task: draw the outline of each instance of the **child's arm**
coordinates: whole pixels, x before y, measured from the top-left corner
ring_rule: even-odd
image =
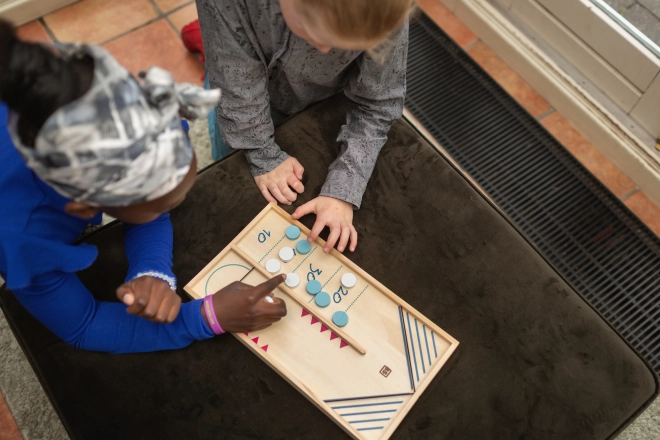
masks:
[[[158,324],[126,313],[126,306],[121,303],[97,301],[74,274],[60,272],[42,275],[33,279],[31,287],[13,290],[16,297],[30,313],[59,337],[69,344],[81,349],[114,353],[141,352],[174,349],[189,345],[192,341],[206,339],[212,337],[213,333],[204,320],[200,312],[201,300],[192,301],[182,305],[180,313],[171,324]]]
[[[222,89],[223,95],[218,107],[218,117],[222,127],[223,138],[227,145],[234,149],[244,149],[253,176],[262,175],[274,169],[289,157],[274,141],[274,126],[271,115],[266,61],[261,49],[250,42],[255,39],[246,28],[249,18],[236,2],[228,1],[198,0],[197,5],[205,49],[205,61],[211,87]]]
[[[353,216],[352,207],[359,208],[363,195],[381,149],[387,139],[387,134],[391,126],[402,114],[406,88],[405,79],[408,39],[408,23],[390,39],[392,45],[383,63],[376,61],[366,54],[360,56],[350,75],[345,94],[350,100],[347,116],[347,124],[342,127],[338,139],[342,144],[341,151],[337,159],[331,164],[327,178],[318,197],[302,205],[292,214],[292,218],[297,219],[309,213],[315,213],[317,217],[308,239],[313,241],[326,225],[331,230],[323,252],[328,252],[337,243],[337,249],[342,253],[350,241],[350,250],[354,251],[357,245],[358,233],[352,224]]]
[[[159,324],[126,313],[124,303],[97,301],[74,274],[59,272],[34,277],[29,288],[12,290],[16,297],[31,314],[67,343],[81,349],[119,354],[123,353],[146,352],[182,348],[197,340],[207,339],[214,335],[202,314],[201,306],[202,300],[191,301],[181,306],[181,311],[171,324]],[[280,275],[254,287],[238,282],[230,284],[213,295],[213,303],[217,318],[225,331],[238,332],[256,331],[268,327],[286,315],[286,305],[281,299],[275,298],[268,302],[263,300],[285,279]]]
[[[157,322],[171,322],[177,316],[181,302],[180,297],[176,293],[176,278],[172,270],[173,229],[170,221],[169,214],[163,214],[154,221],[140,225],[124,224],[125,234],[124,240],[125,250],[129,263],[129,268],[125,283],[117,291],[118,296],[128,307],[127,312]]]
[[[327,178],[320,195],[337,198],[348,202],[358,208],[380,151],[387,139],[387,134],[392,124],[402,116],[406,87],[406,68],[408,41],[408,24],[406,23],[390,40],[392,45],[383,63],[373,59],[368,54],[362,54],[358,59],[358,64],[353,68],[345,93],[350,101],[347,116],[347,124],[342,127],[338,140],[342,145],[338,158],[331,164]]]
[[[250,24],[250,19],[240,2],[225,0],[196,0],[205,49],[205,61],[211,87],[223,90],[223,97],[216,110],[225,143],[233,149],[243,149],[258,188],[268,201],[289,204],[298,197],[291,189],[300,194],[305,190],[302,181],[304,169],[298,161],[281,150],[274,140],[274,126],[271,115],[268,88],[267,60],[260,46],[251,43],[257,40]]]

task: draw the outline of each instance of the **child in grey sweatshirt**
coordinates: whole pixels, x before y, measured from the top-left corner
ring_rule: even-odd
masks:
[[[390,127],[402,114],[406,85],[405,78],[408,38],[407,15],[411,5],[409,0],[198,0],[197,7],[204,42],[206,63],[211,87],[222,89],[223,97],[217,109],[218,121],[225,143],[231,148],[244,150],[256,183],[267,200],[290,205],[304,189],[301,181],[303,168],[298,161],[281,150],[274,140],[273,115],[290,116],[312,104],[343,90],[349,101],[346,124],[340,130],[337,140],[342,145],[340,154],[331,165],[324,185],[319,196],[298,208],[292,216],[296,219],[312,212],[318,216],[308,240],[313,241],[326,225],[331,232],[324,250],[328,252],[338,242],[338,251],[343,252],[350,240],[352,252],[357,244],[357,233],[352,225],[353,209],[359,208],[364,191]],[[384,47],[379,55],[371,52],[375,47]]]

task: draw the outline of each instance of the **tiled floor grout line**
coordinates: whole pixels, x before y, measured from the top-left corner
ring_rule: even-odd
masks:
[[[37,20],[41,23],[49,37],[54,42],[58,42],[58,40],[53,32],[48,25],[44,19],[43,15],[42,17],[41,17]]]
[[[554,108],[550,108],[550,109],[546,111],[537,117],[536,120],[539,122],[548,116],[555,112],[555,110]]]
[[[149,1],[159,15],[162,17],[165,15],[163,11],[160,7],[155,1],[156,0],[149,0]]]
[[[166,14],[163,11],[160,7],[155,1],[156,0],[150,0],[150,2],[154,8],[159,14],[177,34],[179,33],[175,26],[174,25],[169,18],[169,14],[181,8],[186,6],[187,5],[183,5],[170,11]]]
[[[621,197],[619,201],[624,202],[633,195],[640,190],[638,189],[640,188],[636,187],[635,188],[626,194]]]
[[[180,36],[181,31],[178,30],[170,18],[170,15],[174,14],[174,13],[195,3],[196,2],[192,1],[177,7],[168,12],[164,15],[165,19],[169,23],[171,28]],[[155,0],[151,0],[152,2]]]
[[[481,42],[481,40],[477,38],[476,40],[466,45],[462,48],[465,52],[469,51],[469,50],[480,42]]]
[[[125,36],[140,29],[156,22],[164,18],[164,17],[160,15],[136,27],[124,32],[120,33],[113,37],[98,44],[100,47]]]

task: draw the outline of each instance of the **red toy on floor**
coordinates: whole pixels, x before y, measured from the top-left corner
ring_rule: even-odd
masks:
[[[200,63],[204,61],[204,48],[200,29],[199,20],[195,20],[182,28],[181,35],[182,40],[184,45],[190,52],[202,54],[201,55]]]

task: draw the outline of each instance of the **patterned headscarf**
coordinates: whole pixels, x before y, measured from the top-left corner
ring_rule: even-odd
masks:
[[[149,69],[140,83],[105,50],[97,46],[59,45],[63,56],[74,57],[91,56],[94,61],[94,79],[88,92],[79,99],[59,109],[49,117],[37,135],[34,148],[24,147],[17,133],[17,115],[11,113],[8,123],[10,133],[17,148],[31,170],[63,196],[94,206],[126,206],[156,199],[172,191],[185,177],[191,166],[193,151],[189,140],[181,125],[180,116],[191,119],[205,117],[220,99],[220,90],[206,90],[190,84],[177,84],[170,73],[157,67]]]

